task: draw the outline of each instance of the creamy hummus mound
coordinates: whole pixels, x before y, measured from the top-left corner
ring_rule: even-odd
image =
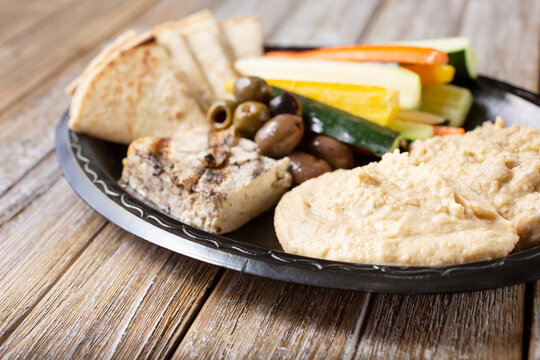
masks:
[[[274,220],[277,237],[286,252],[319,258],[360,263],[429,266],[435,266],[493,259],[510,253],[519,239],[514,226],[498,214],[494,206],[473,191],[452,180],[440,175],[430,165],[422,164],[416,166],[411,163],[408,154],[395,153],[385,155],[381,161],[351,170],[338,170],[307,181],[284,195],[277,206]]]
[[[498,118],[495,124],[487,122],[474,130],[463,135],[438,137],[413,143],[411,149],[410,158],[415,163],[427,163],[441,173],[461,182],[492,202],[503,217],[511,221],[521,238],[516,248],[519,250],[540,244],[540,131],[528,126],[513,125],[504,128],[502,119]]]

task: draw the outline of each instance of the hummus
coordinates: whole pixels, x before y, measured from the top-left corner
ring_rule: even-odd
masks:
[[[439,174],[427,164],[413,165],[407,154],[395,153],[385,155],[381,161],[351,170],[338,170],[307,181],[284,195],[276,208],[274,223],[277,236],[285,251],[296,254],[341,261],[378,264],[434,266],[486,260],[507,255],[519,240],[513,225],[498,214],[494,206],[475,192]]]
[[[540,243],[540,131],[528,126],[513,125],[505,128],[500,117],[495,124],[487,122],[480,127],[463,135],[436,137],[423,141],[412,143],[410,157],[415,164],[426,163],[441,173],[459,181],[486,198],[494,204],[500,214],[514,224],[520,237],[517,249],[524,249]]]

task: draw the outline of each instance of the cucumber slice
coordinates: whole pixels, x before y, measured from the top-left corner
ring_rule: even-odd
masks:
[[[443,124],[446,120],[444,117],[430,113],[419,111],[404,110],[398,112],[397,117],[399,120],[412,122],[425,124],[432,125],[439,125]]]
[[[399,44],[414,46],[431,48],[446,52],[449,57],[449,63],[455,67],[456,71],[454,81],[466,81],[478,78],[477,70],[478,64],[476,55],[473,49],[470,39],[463,37],[454,37],[450,38],[430,39],[425,40],[407,41],[399,42]]]
[[[407,121],[403,121],[398,119],[394,119],[389,122],[388,126],[393,129],[400,132],[400,137],[409,140],[424,140],[432,137],[434,134],[433,126],[425,124],[418,123]]]
[[[473,104],[474,99],[469,89],[453,85],[443,84],[445,85],[437,85],[425,86],[422,90],[422,100],[421,111],[430,113],[441,116],[448,120],[449,120],[449,126],[462,127],[465,120]]]
[[[257,76],[267,79],[334,83],[376,86],[395,90],[399,92],[399,103],[400,109],[416,109],[420,104],[421,83],[419,75],[411,71],[394,65],[371,63],[362,63],[335,61],[288,59],[265,57],[251,57],[237,60],[234,65],[239,74]]]
[[[398,132],[388,128],[341,110],[300,95],[287,91],[296,97],[302,105],[303,111],[303,117],[307,128],[316,133],[325,135],[336,139],[344,143],[356,146],[380,156],[397,148],[400,137]],[[272,90],[274,96],[275,96],[285,91],[273,85]]]

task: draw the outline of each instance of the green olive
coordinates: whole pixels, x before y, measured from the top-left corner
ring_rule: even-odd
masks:
[[[269,84],[263,79],[258,77],[248,76],[238,78],[236,81],[235,80],[233,91],[236,98],[239,102],[250,101],[256,101],[264,103],[268,103],[271,97],[271,88]]]
[[[270,117],[268,108],[265,104],[254,101],[246,101],[239,104],[234,112],[233,121],[237,131],[242,137],[252,139],[255,134]]]
[[[221,100],[213,103],[209,109],[207,113],[207,117],[215,130],[220,130],[225,129],[231,126],[233,122],[233,116],[236,104],[233,100]]]

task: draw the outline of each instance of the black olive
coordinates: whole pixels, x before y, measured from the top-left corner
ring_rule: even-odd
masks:
[[[272,116],[275,116],[279,114],[291,114],[295,115],[302,116],[302,106],[296,97],[287,92],[283,92],[272,99],[269,104],[269,109]]]
[[[304,131],[304,125],[302,120],[299,116],[288,114],[281,114],[267,121],[257,132],[255,136],[255,141],[261,150],[263,154],[269,156],[277,158],[282,157],[293,151],[302,139]]]

